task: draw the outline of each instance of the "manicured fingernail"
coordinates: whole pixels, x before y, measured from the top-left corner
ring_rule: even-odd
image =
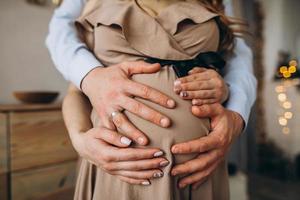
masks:
[[[181,82],[180,80],[175,80],[174,82],[174,86],[180,86]]]
[[[181,97],[187,97],[188,95],[189,94],[185,91],[181,91],[180,94]]]
[[[150,185],[150,181],[143,181],[141,184],[145,186],[149,186]]]
[[[139,137],[137,140],[137,142],[141,145],[143,145],[145,143],[145,139],[143,137]]]
[[[156,172],[158,173],[154,173],[153,176],[155,178],[159,178],[163,177],[164,173],[163,175],[163,172]]]
[[[193,99],[192,102],[193,105],[197,105],[198,101],[195,99]]]
[[[163,151],[159,151],[155,153],[154,152],[154,157],[159,157],[163,155]]]
[[[121,143],[127,145],[128,147],[131,143],[133,141],[128,138],[123,136],[121,138]]]
[[[169,161],[165,161],[167,160],[160,162],[160,166],[163,167],[167,166],[169,163]]]
[[[193,69],[189,71],[188,74],[192,74],[194,70]]]
[[[166,127],[168,127],[170,124],[170,120],[167,118],[162,118],[160,121],[161,126]]]
[[[178,153],[178,147],[174,146],[173,148],[172,146],[172,153]]]
[[[175,107],[175,101],[170,99],[167,101],[167,104],[170,109],[171,108]]]

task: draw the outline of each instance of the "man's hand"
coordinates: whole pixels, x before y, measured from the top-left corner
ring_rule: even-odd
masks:
[[[163,153],[160,149],[154,148],[129,148],[130,140],[114,131],[102,127],[100,128],[94,128],[84,133],[72,133],[71,138],[74,148],[79,154],[79,155],[103,170],[110,174],[115,175],[124,181],[130,184],[149,185],[151,184],[150,179],[163,177],[163,173],[160,169],[168,165],[169,161],[162,157]]]
[[[83,80],[82,85],[82,90],[89,98],[93,106],[97,112],[103,125],[110,129],[115,129],[114,123],[110,120],[112,112],[126,110],[160,126],[164,127],[168,127],[171,123],[169,118],[132,98],[134,96],[144,98],[167,108],[175,108],[175,101],[164,94],[148,86],[130,80],[130,77],[135,74],[148,73],[154,73],[160,70],[160,64],[149,64],[142,61],[138,61],[136,62],[126,62],[116,65],[104,68],[96,68],[89,73]],[[144,134],[131,123],[124,114],[120,113],[117,118],[114,117],[117,123],[118,128],[122,130],[126,136],[135,141],[141,145],[146,145],[148,141]]]
[[[211,118],[211,125],[212,131],[208,136],[204,137],[191,141],[179,144],[174,145],[171,150],[173,154],[182,154],[199,153],[199,155],[194,159],[178,165],[173,168],[171,172],[173,176],[181,174],[189,175],[180,180],[178,184],[181,189],[188,185],[192,184],[193,188],[195,189],[204,181],[209,177],[219,164],[224,158],[230,146],[233,141],[242,131],[244,125],[243,120],[240,115],[235,112],[226,109],[219,104],[207,104],[202,106],[192,106],[192,112],[195,116],[200,117],[207,117]]]

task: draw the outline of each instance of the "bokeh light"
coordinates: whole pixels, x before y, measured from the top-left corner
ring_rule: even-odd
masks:
[[[282,102],[283,102],[287,100],[287,98],[286,94],[282,93],[281,92],[278,96],[278,100]]]
[[[283,127],[282,129],[282,133],[286,135],[288,135],[290,133],[290,129],[287,127]]]
[[[285,118],[288,119],[292,119],[293,115],[293,113],[291,112],[285,112],[284,115]]]
[[[280,117],[279,120],[279,124],[282,126],[286,126],[288,122],[287,119],[283,118],[285,117]]]
[[[282,108],[289,109],[293,106],[292,105],[291,102],[287,101],[285,101],[282,106],[284,107]]]

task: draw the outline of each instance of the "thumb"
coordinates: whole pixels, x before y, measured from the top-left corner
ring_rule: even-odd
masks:
[[[153,73],[157,72],[159,71],[161,67],[160,64],[156,63],[157,64],[152,64],[142,61],[136,61],[134,62],[125,62],[121,63],[121,68],[126,72],[128,76],[132,76],[134,74]]]
[[[200,117],[207,117],[211,118],[216,116],[224,112],[224,108],[221,104],[217,103],[213,103],[215,104],[206,104],[199,106],[192,106],[192,112],[195,116]]]

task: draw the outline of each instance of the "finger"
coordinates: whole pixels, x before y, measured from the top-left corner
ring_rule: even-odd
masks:
[[[140,185],[147,186],[151,185],[151,182],[149,180],[145,179],[135,179],[122,176],[117,176],[119,179],[129,184],[136,185]]]
[[[206,152],[218,147],[219,143],[219,139],[215,136],[212,134],[209,135],[204,137],[203,137],[190,141],[177,144],[173,145],[171,149],[172,153],[175,154],[184,154],[197,153],[201,153]]]
[[[95,132],[94,137],[98,139],[101,139],[110,144],[120,147],[126,147],[130,145],[132,141],[128,138],[117,133],[117,132],[110,130],[106,128],[95,128]]]
[[[180,94],[179,94],[182,99],[190,100],[191,99],[209,99],[216,98],[216,92],[217,94],[216,90],[201,90],[197,91],[181,91]]]
[[[213,172],[216,168],[218,166],[219,162],[216,162],[208,168],[206,170],[197,172],[192,174],[191,175],[184,178],[180,180],[178,184],[179,188],[183,188],[187,186],[188,185],[193,184],[198,182],[203,183]],[[196,186],[194,186],[193,189],[196,189]]]
[[[120,102],[121,106],[125,109],[134,114],[148,121],[158,125],[162,127],[169,127],[171,124],[171,120],[167,117],[158,112],[153,109],[134,99],[133,98],[125,97],[123,101],[124,102]]]
[[[214,150],[200,155],[196,158],[181,164],[174,166],[171,172],[172,175],[175,176],[181,174],[189,174],[193,173],[197,171],[201,171],[205,170],[210,167],[213,163],[217,162],[220,157],[219,150]]]
[[[121,68],[129,75],[127,76],[132,76],[134,74],[150,73],[154,73],[159,71],[161,67],[160,64],[156,63],[157,64],[152,64],[142,61],[136,61],[134,62],[124,62],[120,64]]]
[[[154,169],[158,169],[164,167],[165,167],[170,163],[164,158],[155,158],[151,159],[141,160],[131,161],[127,161],[113,162],[109,162],[102,165],[104,166],[102,166],[105,170],[110,171],[126,170],[135,171],[145,170]]]
[[[130,81],[127,87],[127,92],[135,96],[143,98],[151,101],[167,108],[174,108],[175,106],[175,101],[166,95],[159,91],[146,85],[132,81]]]
[[[115,147],[110,147],[109,149],[108,147],[104,153],[105,159],[108,162],[130,161],[132,161],[148,159],[160,157],[165,153],[159,149],[155,148],[122,148],[122,149]]]
[[[126,115],[120,112],[118,112],[117,115],[116,115],[112,117],[112,122],[113,120],[114,124],[123,135],[126,136],[141,145],[145,145],[149,142],[148,141],[147,137],[130,122],[126,116]],[[126,141],[124,138],[123,140],[126,142]]]
[[[206,81],[211,79],[211,78],[207,72],[206,70],[205,72],[201,73],[192,74],[184,77],[178,78],[180,79],[175,80],[174,84],[179,84],[195,81]]]
[[[203,67],[194,67],[193,69],[188,72],[188,74],[192,74],[197,73],[205,72],[207,69]]]
[[[223,106],[222,105],[218,103],[213,103],[215,104],[206,104],[199,106],[192,106],[192,113],[196,116],[201,118],[204,117],[213,117],[223,113],[225,111]]]
[[[112,130],[116,130],[116,128],[113,122],[111,121],[110,116],[103,112],[99,112],[97,111],[98,114],[101,122],[101,125],[106,128]]]
[[[200,106],[206,104],[211,104],[216,103],[219,101],[215,98],[211,99],[192,99],[192,105],[196,106]]]
[[[114,171],[110,174],[117,175],[119,175],[130,178],[137,179],[149,179],[160,178],[164,176],[164,173],[162,171],[158,170],[151,170],[135,171],[121,170],[119,171]]]
[[[180,84],[179,86],[174,89],[178,90],[179,89],[183,91],[189,91],[206,90],[215,89],[215,83],[210,80],[208,81],[196,81],[185,83]]]

